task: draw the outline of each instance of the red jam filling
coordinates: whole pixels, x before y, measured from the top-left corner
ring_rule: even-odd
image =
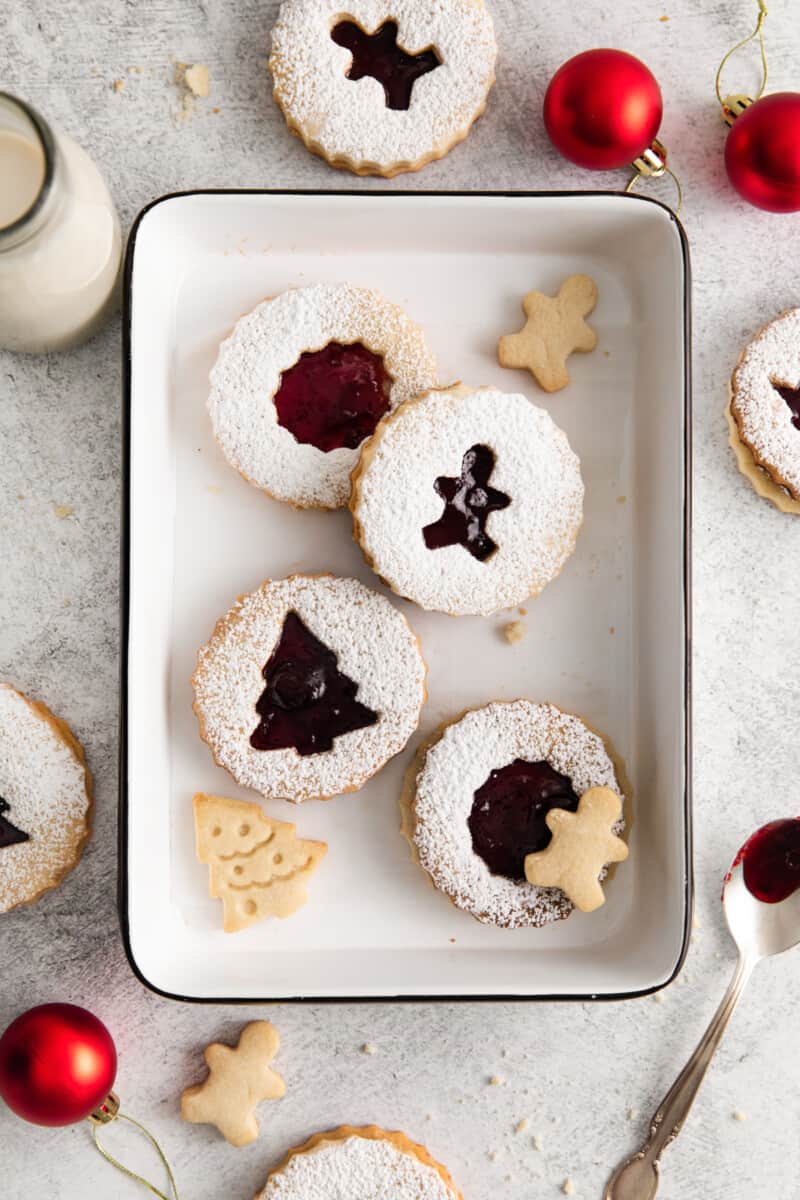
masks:
[[[6,818],[4,814],[11,810],[7,801],[0,797],[0,848],[3,848],[18,844],[24,843],[30,840],[30,835],[19,829]]]
[[[359,685],[337,669],[337,656],[310,631],[295,612],[288,612],[279,641],[262,672],[267,686],[255,706],[261,721],[249,739],[252,748],[263,751],[292,748],[304,756],[330,751],[336,737],[376,723],[379,715],[355,699]]]
[[[352,53],[352,63],[346,78],[356,81],[368,76],[376,79],[382,84],[388,109],[409,110],[413,88],[417,79],[440,66],[442,61],[432,46],[417,54],[408,54],[397,42],[398,26],[396,21],[388,20],[373,33],[368,35],[355,21],[345,19],[336,24],[331,33],[332,40]]]
[[[573,812],[577,810],[579,799],[568,777],[559,773],[544,760],[532,763],[517,758],[507,766],[492,771],[483,785],[475,792],[473,805],[468,821],[474,851],[481,857],[492,873],[521,881],[525,879],[524,863],[527,855],[545,849],[552,836],[544,818],[552,808],[561,808]]]
[[[800,430],[800,387],[796,388],[792,388],[784,384],[772,380],[773,386],[778,393],[788,406],[791,412],[791,423],[796,429]]]
[[[358,343],[347,345],[332,341],[321,350],[305,352],[293,366],[282,373],[281,383],[274,400],[280,425],[288,429],[299,443],[313,445],[323,452],[341,448],[356,449],[362,441],[373,433],[378,422],[389,409],[389,399],[392,382],[381,357]]]
[[[744,846],[737,860],[742,862],[744,882],[749,891],[758,899],[767,903],[777,903],[787,898],[800,888],[800,818],[773,821],[759,829]]]
[[[486,531],[486,523],[490,513],[506,508],[511,502],[510,497],[487,484],[494,468],[495,456],[488,446],[477,444],[464,454],[460,477],[438,477],[434,483],[435,492],[446,502],[440,519],[422,529],[426,546],[432,550],[456,544],[463,545],[478,561],[485,561],[498,547]]]

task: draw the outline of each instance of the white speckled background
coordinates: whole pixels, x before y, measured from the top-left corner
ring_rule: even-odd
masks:
[[[662,134],[684,183],[695,278],[695,510],[696,850],[698,927],[682,978],[659,998],[611,1005],[280,1007],[271,1012],[284,1040],[277,1064],[288,1082],[287,1098],[262,1110],[262,1137],[247,1150],[232,1150],[209,1128],[182,1125],[178,1107],[180,1089],[201,1074],[201,1047],[265,1010],[184,1007],[147,994],[130,973],[119,940],[115,907],[120,368],[119,321],[76,353],[34,359],[0,354],[0,673],[68,717],[86,747],[97,782],[97,830],[84,861],[61,890],[0,922],[0,1027],[27,1006],[57,997],[89,1005],[112,1026],[121,1053],[119,1088],[128,1109],[160,1133],[187,1200],[248,1200],[285,1149],[321,1126],[372,1121],[407,1130],[450,1166],[466,1197],[553,1198],[570,1175],[578,1197],[599,1198],[610,1167],[644,1134],[645,1118],[693,1046],[727,982],[734,958],[718,901],[721,878],[732,852],[757,823],[796,811],[800,636],[797,608],[800,524],[756,497],[734,470],[722,414],[728,375],[744,340],[768,317],[799,301],[800,216],[770,217],[740,203],[726,185],[713,84],[717,61],[753,24],[756,2],[491,0],[500,44],[498,79],[485,119],[449,158],[395,185],[416,188],[519,188],[619,186],[621,175],[593,177],[560,161],[545,139],[539,109],[548,78],[564,58],[593,45],[612,44],[640,54],[661,81],[666,110]],[[353,183],[310,157],[288,133],[270,98],[264,64],[276,0],[7,0],[0,12],[0,86],[21,94],[82,143],[101,165],[127,226],[140,207],[159,193],[199,185],[335,188]],[[800,1049],[795,1022],[800,953],[760,967],[680,1143],[668,1153],[661,1193],[667,1200],[773,1200],[794,1194],[800,1172]],[[88,1127],[49,1132],[20,1124],[0,1111],[3,1197],[144,1195],[90,1149]],[[773,88],[796,87],[800,34],[792,0],[773,0],[768,24]],[[209,64],[213,94],[182,122],[171,57]],[[729,90],[753,90],[756,55],[730,70]]]

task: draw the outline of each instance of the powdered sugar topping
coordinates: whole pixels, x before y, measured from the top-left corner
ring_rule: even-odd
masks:
[[[487,614],[519,603],[542,590],[556,576],[572,552],[582,518],[583,488],[579,462],[565,436],[546,411],[533,405],[522,394],[506,394],[488,387],[474,391],[458,387],[428,394],[380,424],[372,441],[366,444],[352,502],[358,540],[375,570],[394,590],[425,608],[457,614]],[[472,556],[461,544],[431,550],[426,546],[422,530],[441,516],[444,503],[433,487],[437,476],[459,476],[464,453],[477,444],[487,445],[496,455],[489,483],[512,499],[508,507],[491,513],[485,528],[498,547],[484,562]]]
[[[437,887],[453,899],[456,905],[484,922],[509,927],[543,925],[569,915],[573,906],[558,889],[546,889],[491,873],[483,859],[474,852],[468,822],[476,791],[485,783],[491,772],[519,759],[530,762],[544,761],[571,780],[572,787],[579,796],[593,786],[606,786],[621,793],[614,768],[602,740],[578,717],[561,711],[555,705],[520,700],[506,703],[496,702],[469,713],[445,729],[441,738],[429,748],[417,779],[413,834],[421,865],[428,871]],[[621,821],[614,832],[622,830]]]
[[[483,108],[492,83],[497,50],[491,18],[481,0],[355,0],[344,5],[338,0],[284,0],[273,32],[270,65],[277,99],[290,125],[331,161],[347,159],[358,168],[389,170],[443,154],[464,135]],[[372,76],[355,81],[346,78],[353,58],[350,51],[333,41],[330,31],[340,20],[351,19],[370,34],[391,18],[398,23],[398,44],[412,55],[433,46],[442,64],[415,81],[409,110],[388,109],[382,85]]]
[[[435,1168],[385,1138],[366,1138],[355,1135],[341,1140],[323,1141],[312,1150],[295,1154],[281,1170],[271,1176],[257,1200],[388,1200],[454,1200],[455,1194]]]
[[[209,643],[200,650],[194,679],[195,707],[206,739],[219,763],[241,784],[269,796],[298,802],[315,797],[328,797],[359,787],[404,746],[416,727],[424,697],[425,666],[416,638],[402,614],[384,597],[355,580],[325,576],[293,576],[285,580],[267,581],[256,591],[241,598],[218,625]],[[262,672],[280,636],[287,612],[295,611],[310,631],[337,655],[337,668],[358,685],[357,700],[379,714],[377,723],[336,737],[331,751],[302,756],[294,749],[259,751],[250,746],[250,737],[259,721],[255,706],[266,685]]]
[[[73,865],[87,830],[87,815],[90,807],[84,766],[56,728],[19,693],[7,683],[0,686],[0,796],[11,806],[5,816],[14,826],[29,835],[28,841],[0,848],[0,912],[5,912],[51,886]]]
[[[211,389],[208,405],[216,438],[230,462],[255,485],[281,500],[301,506],[336,508],[347,502],[350,486],[349,476],[358,459],[358,450],[343,448],[325,452],[310,444],[300,444],[289,430],[279,424],[273,399],[280,386],[282,373],[294,365],[305,351],[320,350],[331,342],[359,343],[381,356],[392,382],[389,398],[390,410],[433,385],[436,380],[435,360],[427,346],[421,329],[399,308],[374,291],[345,284],[320,284],[288,291],[263,302],[237,322],[232,334],[222,342],[210,377]]]
[[[793,426],[791,410],[781,395],[776,391],[775,384],[796,388],[800,387],[800,307],[787,311],[762,329],[745,350],[733,376],[733,393],[731,406],[742,439],[751,449],[757,462],[765,468],[776,483],[787,488],[795,499],[800,499],[800,431]]]

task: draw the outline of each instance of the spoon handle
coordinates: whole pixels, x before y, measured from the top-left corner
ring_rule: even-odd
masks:
[[[603,1200],[652,1200],[658,1189],[660,1159],[664,1151],[680,1133],[709,1066],[755,965],[755,959],[740,956],[734,976],[720,1005],[694,1052],[657,1109],[650,1122],[649,1136],[639,1151],[617,1169],[606,1188]]]

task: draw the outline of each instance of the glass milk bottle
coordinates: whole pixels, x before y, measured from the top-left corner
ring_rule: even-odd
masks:
[[[87,339],[96,331],[115,305],[122,246],[118,217],[104,180],[87,154],[65,134],[53,131],[31,107],[8,94],[0,91],[0,349],[37,352],[65,349]]]

